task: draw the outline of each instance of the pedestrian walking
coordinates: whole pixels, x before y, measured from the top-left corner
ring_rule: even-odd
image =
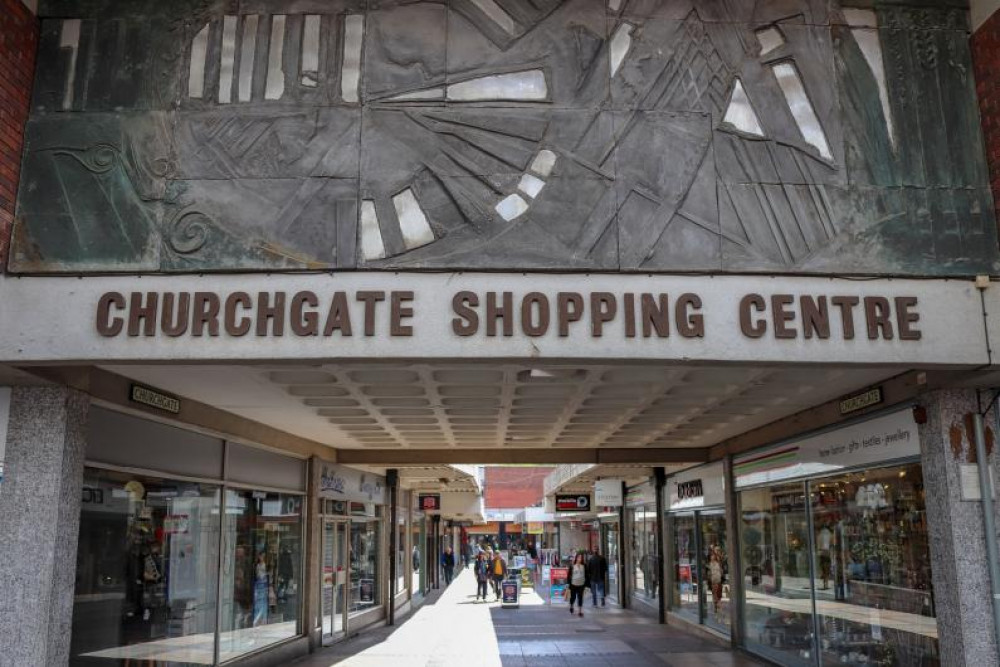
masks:
[[[498,551],[494,551],[492,560],[490,564],[490,574],[493,588],[497,601],[501,596],[501,584],[507,573],[507,565]]]
[[[574,603],[578,601],[578,614],[581,618],[584,615],[582,610],[584,605],[584,590],[588,584],[587,571],[583,553],[578,553],[575,558],[571,567],[570,578],[570,612],[573,613],[574,609]]]
[[[599,599],[601,606],[605,606],[606,586],[606,580],[608,573],[608,562],[600,553],[600,549],[595,549],[587,564],[587,572],[590,584],[592,594],[593,606],[597,606]]]
[[[452,578],[455,565],[455,557],[452,551],[451,547],[446,547],[445,552],[442,554],[441,561],[442,568],[444,572],[446,585],[450,585]]]
[[[490,576],[490,565],[484,553],[480,552],[476,557],[473,565],[474,573],[476,579],[477,587],[476,600],[478,601],[481,597],[483,601],[487,601],[487,586]]]

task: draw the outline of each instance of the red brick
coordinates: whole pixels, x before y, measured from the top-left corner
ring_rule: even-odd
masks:
[[[14,212],[14,204],[19,178],[24,126],[29,112],[36,49],[38,38],[38,21],[20,0],[0,0],[0,272],[6,263]]]

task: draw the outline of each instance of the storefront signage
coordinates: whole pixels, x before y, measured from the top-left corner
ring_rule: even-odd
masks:
[[[320,471],[319,494],[321,498],[328,499],[366,503],[385,504],[385,478],[371,473],[332,464],[323,464]]]
[[[631,508],[640,507],[646,507],[655,505],[656,500],[654,484],[645,483],[627,489],[626,496],[626,505]]]
[[[544,533],[544,522],[527,522],[527,530],[528,534],[536,535],[540,535]]]
[[[687,482],[677,483],[677,497],[681,500],[691,500],[703,497],[704,493],[702,481],[701,478]]]
[[[865,282],[793,276],[689,276],[643,275],[637,291],[637,276],[614,274],[414,273],[359,271],[305,274],[143,276],[141,291],[134,291],[134,280],[111,276],[76,278],[0,278],[0,300],[19,317],[0,319],[0,362],[79,360],[242,360],[379,358],[604,358],[778,361],[782,362],[976,365],[989,363],[983,327],[954,328],[951,323],[982,318],[981,303],[973,281],[874,280]]]
[[[721,462],[700,466],[683,471],[668,478],[666,490],[669,494],[669,509],[673,511],[725,505],[725,489],[724,470]]]
[[[868,407],[882,403],[883,399],[883,394],[882,387],[876,387],[862,393],[850,396],[841,400],[839,406],[841,415],[844,415],[861,410]]]
[[[622,479],[602,479],[595,481],[594,490],[594,505],[597,507],[616,507],[621,506],[623,502],[622,487]]]
[[[734,461],[734,474],[737,488],[837,471],[847,468],[918,456],[920,451],[917,427],[909,408],[891,414],[857,423],[846,427],[737,457]]]
[[[555,508],[557,512],[589,512],[591,507],[589,494],[583,494],[557,495],[555,496]]]
[[[441,498],[440,494],[420,494],[418,497],[418,504],[419,510],[427,512],[428,511],[441,511]]]
[[[175,397],[165,394],[145,386],[132,383],[130,389],[130,400],[134,402],[138,403],[174,414],[179,414],[181,405],[180,400]]]

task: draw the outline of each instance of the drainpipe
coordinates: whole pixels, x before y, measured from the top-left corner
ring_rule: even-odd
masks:
[[[990,572],[995,643],[998,652],[1000,652],[1000,560],[998,556],[992,482],[989,463],[987,456],[984,432],[984,420],[982,414],[976,413],[974,417],[974,433],[985,529],[987,550]],[[1000,405],[994,413],[997,427],[1000,433]]]

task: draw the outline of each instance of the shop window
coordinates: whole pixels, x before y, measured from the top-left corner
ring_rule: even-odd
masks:
[[[398,594],[406,590],[406,529],[405,518],[399,517],[397,520],[397,530],[396,545],[397,549],[396,558],[396,578],[395,593]]]
[[[728,563],[728,547],[726,537],[726,523],[724,514],[716,513],[710,514],[698,513],[701,562],[701,575],[704,585],[701,594],[702,614],[705,624],[729,634],[731,621],[730,606],[732,602]]]
[[[659,583],[659,559],[656,543],[657,537],[655,516],[655,511],[642,509],[636,509],[634,513],[632,541],[634,560],[634,566],[635,594],[649,602],[654,602],[657,598]]]
[[[938,665],[939,660],[922,471],[918,464],[856,472],[777,487],[747,490],[740,493],[740,523],[746,596],[745,629],[748,648],[787,665],[848,664],[889,665]]]
[[[379,571],[380,547],[380,521],[376,518],[359,518],[363,517],[378,517],[379,508],[370,503],[357,503],[351,502],[350,564],[351,570],[351,590],[349,612],[354,613],[362,612],[379,604],[381,593]]]
[[[247,490],[227,490],[224,524],[224,551],[222,581],[222,624],[220,636],[220,660],[225,661],[300,634],[300,612],[302,605],[302,496]]]
[[[418,595],[423,593],[424,588],[421,583],[423,570],[422,565],[425,560],[422,548],[424,541],[424,519],[414,517],[411,523],[411,539],[412,543],[410,547],[411,575],[411,595]]]
[[[932,591],[929,543],[921,466],[917,465],[859,472],[809,483],[814,503],[815,560],[814,579],[822,664],[833,663],[892,665],[929,665],[938,664],[938,641]]]
[[[740,494],[740,521],[743,555],[745,595],[745,628],[747,645],[784,665],[815,665],[813,641],[812,594],[809,546],[809,517],[805,484],[797,483],[762,489],[747,490]]]
[[[84,476],[71,643],[70,665],[128,664],[139,661],[160,664],[175,660],[181,649],[188,662],[210,664],[214,662],[219,534],[219,487],[97,470],[86,469]]]
[[[695,519],[694,515],[679,515],[673,517],[674,550],[673,559],[674,563],[673,606],[677,613],[696,622],[699,620],[699,569],[697,559],[698,550],[697,548]]]

